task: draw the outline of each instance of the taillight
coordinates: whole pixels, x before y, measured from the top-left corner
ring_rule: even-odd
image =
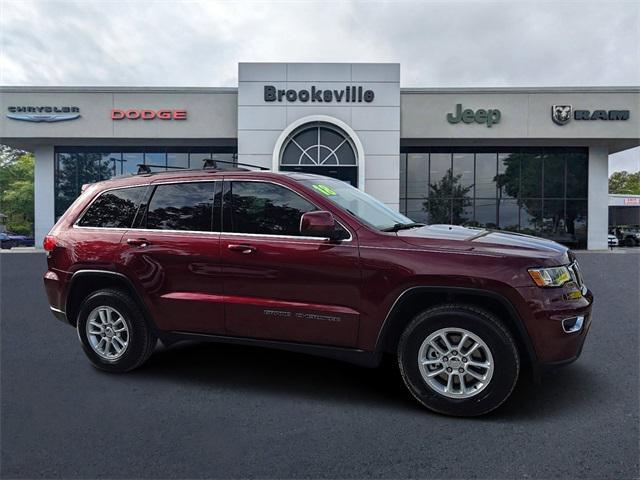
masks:
[[[46,235],[43,242],[43,247],[45,251],[49,252],[52,251],[55,247],[57,242],[56,237],[51,235]]]

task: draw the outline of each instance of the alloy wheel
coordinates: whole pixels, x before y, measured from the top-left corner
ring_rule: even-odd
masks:
[[[418,366],[423,379],[430,388],[447,397],[463,399],[472,397],[484,390],[490,382],[494,371],[494,362],[492,354],[486,343],[479,337],[470,331],[460,328],[445,328],[436,331],[429,335],[422,343],[418,353]]]

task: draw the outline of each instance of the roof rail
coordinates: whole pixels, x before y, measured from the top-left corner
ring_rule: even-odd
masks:
[[[259,169],[260,170],[270,170],[269,168],[252,164],[220,160],[217,160],[212,158],[203,159],[203,169],[216,168],[218,163],[227,164],[237,166],[245,166]]]
[[[261,166],[250,164],[212,159],[214,158],[203,159],[203,165],[202,170],[217,170],[217,164],[220,163],[239,167],[243,166],[255,168],[266,171],[270,170],[269,168]],[[135,175],[152,174],[162,172],[153,172],[151,168],[169,169],[189,171],[197,171],[201,169],[190,169],[182,167],[165,165],[158,165],[141,163],[136,165],[138,169]],[[240,170],[245,170],[247,169],[237,168]]]

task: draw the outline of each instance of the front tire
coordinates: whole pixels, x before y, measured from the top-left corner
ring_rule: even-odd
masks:
[[[456,416],[475,416],[485,414],[500,406],[510,395],[517,381],[520,368],[520,360],[515,342],[511,334],[497,318],[488,312],[471,306],[456,304],[450,304],[431,308],[417,315],[406,328],[398,343],[398,360],[401,374],[407,388],[422,405],[438,413]]]
[[[81,304],[77,320],[77,332],[85,354],[95,368],[110,372],[124,372],[137,368],[145,362],[154,350],[157,339],[147,324],[143,314],[135,301],[125,292],[115,289],[103,289],[90,294]]]

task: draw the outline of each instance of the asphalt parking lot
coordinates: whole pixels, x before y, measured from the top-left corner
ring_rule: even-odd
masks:
[[[117,376],[98,372],[85,361],[73,329],[58,322],[49,313],[41,282],[46,257],[39,253],[6,253],[0,254],[1,478],[168,478],[257,477],[278,478],[307,477],[520,478],[638,478],[639,413],[639,311],[640,253],[629,250],[618,253],[578,253],[585,276],[596,297],[593,325],[580,361],[545,377],[541,385],[523,378],[510,400],[494,414],[476,419],[447,418],[423,410],[409,397],[392,367],[370,370],[322,359],[260,349],[209,344],[185,344],[158,350],[145,366],[131,374]]]

